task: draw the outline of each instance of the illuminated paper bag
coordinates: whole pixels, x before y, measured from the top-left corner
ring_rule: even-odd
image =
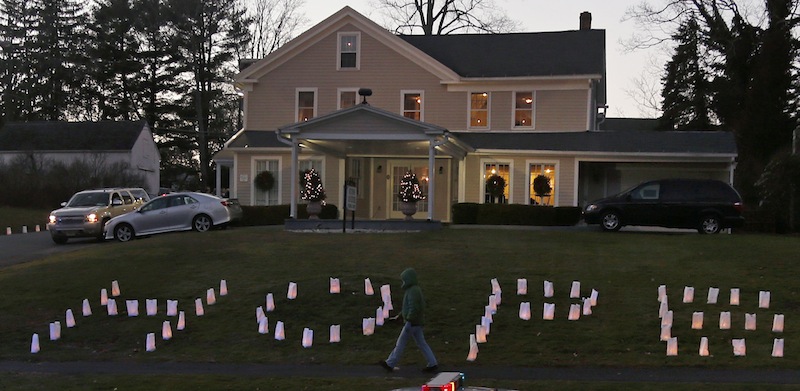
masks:
[[[667,295],[666,290],[666,286],[664,285],[660,285],[658,288],[658,301],[661,302],[666,296]]]
[[[677,356],[678,354],[678,342],[677,337],[672,337],[667,340],[667,346],[666,355],[669,356]]]
[[[733,352],[734,356],[745,356],[746,354],[746,344],[745,339],[741,338],[743,339],[733,339],[732,342]]]
[[[214,288],[210,288],[207,290],[206,301],[208,305],[214,305],[216,302],[216,297]]]
[[[471,334],[470,336],[469,353],[468,351],[467,361],[471,362],[476,360],[478,352],[478,347],[475,334]]]
[[[341,341],[340,325],[332,325],[330,326],[329,335],[329,343],[337,343]]]
[[[774,339],[772,351],[771,356],[774,357],[783,357],[784,355],[784,339],[782,338],[780,339]]]
[[[782,314],[775,314],[773,320],[772,332],[783,332],[784,330],[784,315]]]
[[[336,294],[340,293],[340,282],[338,278],[330,278],[329,281],[329,292],[332,294]]]
[[[659,318],[663,318],[668,311],[669,311],[667,301],[665,300],[666,301],[662,301],[659,306],[659,310],[658,314]]]
[[[502,291],[496,291],[498,292],[494,293],[496,306],[500,306],[502,302]]]
[[[107,291],[105,288],[102,288],[100,292],[100,302],[103,306],[107,305],[108,300],[108,296]]]
[[[185,329],[185,312],[183,311],[179,311],[178,320],[176,327],[176,329],[180,331]]]
[[[493,312],[491,306],[487,305],[485,308],[483,317],[485,317],[489,319],[491,321],[493,321]]]
[[[274,336],[275,340],[285,340],[284,323],[281,321],[277,321],[275,328],[275,334]]]
[[[747,330],[751,331],[756,330],[756,315],[755,313],[751,314],[746,312],[745,317],[745,330]]]
[[[56,321],[49,324],[49,336],[51,341],[55,341],[61,338],[61,325],[59,321]]]
[[[287,293],[287,299],[288,299],[292,300],[296,298],[297,294],[297,284],[294,282],[289,282]]]
[[[580,318],[581,308],[580,304],[571,304],[568,316],[568,320],[574,321],[579,319]]]
[[[162,326],[162,338],[163,340],[167,340],[171,339],[173,334],[170,321],[163,321]]]
[[[704,314],[703,312],[694,312],[693,311],[691,328],[697,330],[702,329],[703,326]]]
[[[268,317],[264,316],[259,320],[258,325],[258,332],[261,334],[268,334],[269,330],[268,321]]]
[[[496,278],[492,278],[494,279],[491,279],[492,291],[493,294],[501,291],[501,288],[499,283],[497,279]]]
[[[382,300],[384,304],[384,307],[388,308],[389,310],[393,310],[392,300],[391,295],[391,290],[390,285],[386,284],[382,285],[380,289],[381,293]]]
[[[587,316],[592,314],[592,310],[591,299],[587,298],[583,300],[582,311],[582,315]]]
[[[33,354],[38,353],[40,350],[39,336],[36,332],[32,335],[30,351]]]
[[[74,315],[71,309],[67,309],[65,315],[67,328],[70,328],[75,327],[76,323],[74,316]]]
[[[716,304],[718,299],[719,292],[719,288],[711,287],[710,286],[708,293],[707,300],[707,304]]]
[[[134,317],[138,316],[138,306],[139,308],[138,300],[126,300],[126,310],[129,317]]]
[[[262,319],[266,317],[265,313],[262,306],[260,306],[256,308],[256,319],[257,323],[260,323]]]
[[[672,326],[673,322],[673,318],[674,314],[672,310],[668,310],[661,319],[661,327],[668,326]]]
[[[166,301],[167,305],[167,316],[177,316],[178,312],[178,301],[176,300],[169,300],[169,299]]]
[[[527,295],[527,279],[523,278],[519,278],[521,279],[517,279],[517,294],[520,295]]]
[[[374,290],[371,282],[369,278],[365,278],[364,283],[364,285],[365,295],[370,296],[374,295]]]
[[[118,315],[118,310],[115,299],[111,298],[109,298],[106,306],[107,308],[107,312],[109,316],[114,316]]]
[[[672,337],[671,332],[671,326],[663,326],[661,327],[660,336],[660,340],[662,341],[666,341],[670,339]]]
[[[768,291],[760,291],[759,294],[759,308],[769,308],[770,302],[770,292]]]
[[[519,313],[519,317],[523,320],[530,320],[531,316],[531,313],[530,302],[521,302],[520,304]]]
[[[148,333],[146,337],[146,351],[148,352],[152,352],[156,350],[155,338],[155,334],[153,333]]]
[[[302,345],[304,348],[308,348],[312,346],[313,344],[313,330],[308,328],[304,328],[302,339]]]
[[[573,281],[571,286],[570,293],[570,298],[579,298],[580,296],[580,282],[578,281]]]
[[[593,289],[592,290],[590,296],[590,300],[591,306],[596,306],[597,304],[599,293],[597,290]]]
[[[385,321],[383,306],[376,308],[376,312],[375,321],[376,326],[383,326],[384,324],[384,319]]]
[[[684,288],[683,299],[683,303],[692,303],[694,298],[694,287],[687,286]]]
[[[82,313],[84,317],[92,316],[92,312],[90,304],[88,299],[84,299],[82,305]]]
[[[725,311],[720,313],[719,326],[720,330],[726,330],[731,328],[731,316],[730,312]]]
[[[736,306],[740,305],[740,289],[738,288],[731,288],[730,293],[730,305],[734,305]]]
[[[709,356],[708,342],[708,338],[704,336],[705,337],[701,337],[699,352],[698,352],[700,356]]]
[[[544,280],[544,297],[553,297],[554,293],[554,289],[553,284],[551,281]]]
[[[491,319],[486,317],[482,317],[481,320],[481,325],[487,337],[490,334],[491,330],[491,324],[493,323]]]
[[[553,303],[544,303],[543,306],[543,320],[553,320],[554,318],[555,304]]]
[[[267,312],[271,312],[275,310],[275,306],[273,294],[269,292],[266,296],[266,304],[265,311]]]
[[[117,280],[113,280],[115,281],[112,281],[112,296],[115,297],[119,296],[120,294],[120,289],[119,284]]]
[[[495,314],[497,310],[497,296],[494,294],[488,296],[488,306],[491,310],[492,314]]]
[[[363,335],[368,336],[374,334],[375,328],[375,318],[363,318],[362,321],[362,331]]]
[[[204,309],[202,299],[198,298],[195,301],[195,308],[196,316],[203,316],[204,314]]]
[[[157,299],[146,299],[146,310],[147,316],[153,316],[157,315]]]
[[[226,296],[228,293],[227,281],[224,279],[223,278],[220,282],[220,287],[219,292],[220,296]]]
[[[476,326],[476,331],[475,336],[477,344],[478,343],[486,343],[487,341],[487,337],[486,328],[481,324],[477,325]]]

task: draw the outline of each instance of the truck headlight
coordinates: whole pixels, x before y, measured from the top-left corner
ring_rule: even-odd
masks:
[[[87,215],[87,221],[90,223],[96,223],[98,220],[97,215],[93,213]]]
[[[49,215],[49,220],[48,220],[50,224],[55,224],[57,220],[57,217],[54,215]]]

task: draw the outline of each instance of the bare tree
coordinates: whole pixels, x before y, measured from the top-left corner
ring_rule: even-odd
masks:
[[[297,28],[305,22],[305,18],[298,13],[305,0],[248,0],[244,3],[247,9],[246,16],[253,21],[250,26],[251,42],[247,55],[251,58],[259,59],[274,51],[292,38]]]
[[[486,33],[503,33],[518,30],[519,23],[510,18],[496,6],[494,0],[375,0],[375,7],[381,10],[396,34],[412,34],[421,32],[425,35],[443,35],[457,33],[481,32]]]

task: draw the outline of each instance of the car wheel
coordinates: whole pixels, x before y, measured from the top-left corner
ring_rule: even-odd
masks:
[[[698,228],[699,233],[704,234],[715,234],[720,232],[721,228],[721,223],[719,217],[715,215],[705,215],[701,220],[700,225]]]
[[[68,237],[64,236],[52,236],[52,240],[57,244],[66,244],[68,240]]]
[[[195,231],[200,232],[205,232],[211,229],[213,225],[211,218],[206,215],[202,214],[197,216],[193,219],[192,226]]]
[[[120,242],[125,242],[129,241],[133,239],[135,235],[132,226],[125,224],[118,224],[114,229],[114,238]]]
[[[619,213],[615,211],[607,211],[602,214],[601,223],[601,228],[605,231],[618,231],[621,227],[621,219]]]

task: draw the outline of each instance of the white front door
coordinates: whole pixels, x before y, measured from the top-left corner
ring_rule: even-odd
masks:
[[[387,195],[387,205],[390,205],[388,218],[404,218],[404,215],[400,212],[398,196],[400,182],[405,173],[410,171],[416,175],[420,185],[423,194],[425,195],[426,199],[417,203],[417,213],[414,218],[427,218],[428,204],[427,195],[428,197],[428,164],[427,160],[390,160],[388,163],[391,178],[388,184]]]

